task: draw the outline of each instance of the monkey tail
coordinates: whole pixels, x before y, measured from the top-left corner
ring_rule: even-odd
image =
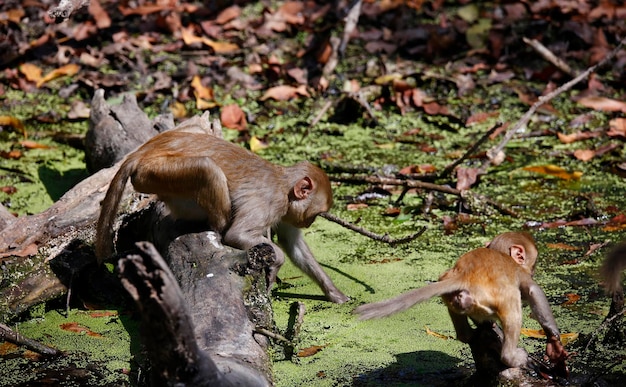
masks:
[[[626,269],[626,242],[623,242],[615,247],[609,252],[600,269],[600,273],[605,282],[605,289],[610,294],[623,291],[621,281],[623,269]]]
[[[127,158],[123,163],[113,178],[110,184],[105,197],[103,201],[96,229],[96,236],[95,249],[97,261],[100,264],[113,253],[113,225],[116,215],[118,206],[123,194],[126,183],[134,169],[134,162]]]
[[[358,314],[360,320],[365,320],[384,317],[406,310],[416,304],[427,300],[433,297],[442,295],[464,289],[459,285],[457,281],[451,280],[442,280],[417,289],[414,289],[393,298],[373,303],[361,305],[354,310],[354,313]]]

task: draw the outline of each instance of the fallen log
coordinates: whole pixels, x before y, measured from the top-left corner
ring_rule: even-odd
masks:
[[[122,203],[117,238],[118,252],[132,249],[130,253],[117,255],[121,258],[119,269],[123,284],[137,304],[144,322],[141,334],[148,353],[151,385],[240,385],[263,386],[272,384],[266,337],[254,333],[257,327],[272,327],[272,313],[265,284],[265,268],[274,258],[272,249],[258,246],[247,253],[225,247],[199,225],[173,221],[161,203],[155,203],[150,196],[134,193]],[[4,282],[0,292],[0,321],[9,321],[34,305],[66,295],[75,278],[98,276],[92,247],[95,225],[108,184],[119,167],[119,161],[115,166],[102,169],[78,184],[47,210],[39,214],[17,218],[2,216],[0,239],[0,260],[5,268],[20,271],[9,284]],[[167,120],[137,119],[138,109],[134,98],[124,98],[124,107],[108,107],[100,91],[94,95],[92,121],[90,130],[134,131],[136,121],[155,133],[157,124],[167,129]],[[86,152],[113,152],[104,158],[108,163],[89,162],[95,170],[119,158],[119,152],[125,152],[138,146],[142,136],[132,135],[103,136],[90,133],[87,137],[99,139],[87,143]],[[181,124],[220,134],[219,123],[209,121],[208,113],[200,117],[195,117]],[[134,141],[134,145],[102,145],[108,139]],[[143,243],[138,251],[135,242],[145,240],[154,241],[156,250]]]

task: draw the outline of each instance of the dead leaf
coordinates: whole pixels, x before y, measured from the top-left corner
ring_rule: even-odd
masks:
[[[580,149],[575,151],[574,150],[573,154],[575,158],[581,161],[588,161],[592,159],[596,156],[596,152],[594,150],[586,149]]]
[[[98,333],[94,332],[87,328],[80,325],[76,322],[67,322],[69,323],[64,323],[60,325],[60,328],[67,331],[81,334],[85,334],[89,336],[96,337],[102,337],[102,335]]]
[[[579,171],[575,171],[571,173],[568,172],[562,168],[555,165],[542,165],[540,166],[531,166],[522,168],[523,170],[531,172],[553,176],[566,180],[579,180],[583,173]]]
[[[10,195],[11,195],[17,192],[17,188],[13,186],[1,186],[0,188],[0,192]]]
[[[37,66],[33,64],[27,63],[20,65],[19,68],[20,72],[25,75],[27,80],[31,82],[38,83],[42,78],[42,69]]]
[[[298,95],[302,96],[309,97],[309,95],[306,89],[306,85],[301,85],[297,87],[290,86],[286,85],[280,85],[268,89],[260,99],[262,101],[269,99],[273,99],[281,101],[289,100],[298,96]]]
[[[174,116],[174,118],[179,118],[177,119],[183,118],[187,116],[187,111],[185,105],[180,102],[176,101],[169,107],[170,111]]]
[[[27,133],[24,125],[21,120],[15,117],[11,116],[5,116],[7,115],[3,116],[0,116],[0,126],[9,126],[14,128],[20,131],[24,137],[25,138],[27,138]]]
[[[401,210],[400,208],[395,207],[391,207],[384,210],[383,213],[384,216],[396,217],[400,215],[402,211]]]
[[[19,25],[21,21],[25,14],[25,13],[24,9],[20,7],[20,8],[11,9],[6,11],[7,12],[0,13],[0,20],[3,19],[2,16],[6,17],[6,21],[7,20]]]
[[[361,209],[367,208],[370,206],[366,203],[349,203],[351,204],[347,204],[346,209],[349,211],[353,211]]]
[[[471,168],[459,167],[456,171],[457,182],[456,187],[457,190],[466,190],[472,187],[476,182],[478,178],[479,168]]]
[[[225,24],[234,19],[238,18],[241,14],[241,9],[238,5],[233,5],[221,11],[218,15],[215,20],[215,23],[221,25]]]
[[[96,26],[100,29],[105,29],[111,27],[111,20],[108,14],[104,8],[100,5],[100,0],[90,0],[88,9],[93,18],[96,22]]]
[[[28,140],[20,141],[20,145],[27,149],[49,149],[53,148],[51,146],[33,141]]]
[[[228,42],[217,42],[205,37],[199,37],[194,34],[193,30],[193,26],[186,27],[188,28],[182,27],[180,28],[181,36],[185,44],[190,45],[197,43],[201,43],[208,46],[212,48],[216,54],[223,54],[232,53],[239,50],[239,46]]]
[[[109,317],[113,317],[118,316],[118,312],[116,311],[97,311],[93,312],[90,312],[89,315],[90,317],[94,318]]]
[[[299,350],[297,354],[298,357],[309,357],[314,355],[321,351],[322,349],[326,347],[326,345],[322,346],[313,346]]]
[[[562,243],[547,243],[546,246],[552,249],[566,250],[571,251],[580,250],[580,248]]]
[[[609,130],[607,131],[607,135],[611,137],[626,137],[626,118],[616,118],[609,121]]]
[[[576,102],[586,107],[596,110],[608,112],[619,112],[626,113],[626,103],[622,101],[617,100],[604,97],[594,96],[590,96],[581,98]]]
[[[453,337],[446,335],[441,334],[434,331],[430,330],[428,326],[425,326],[426,333],[431,336],[446,340],[450,339],[454,338]]]
[[[603,231],[618,231],[624,229],[626,229],[626,215],[624,214],[618,214],[609,220],[603,229]]]
[[[560,132],[557,133],[557,136],[562,143],[567,144],[577,141],[598,137],[602,134],[600,131],[590,132],[588,131],[584,132],[580,131],[573,133],[569,134],[565,134]]]
[[[250,150],[254,153],[258,152],[259,151],[268,147],[268,144],[257,137],[256,136],[252,136],[249,142],[250,148]]]
[[[201,79],[198,75],[195,75],[192,80],[191,85],[194,90],[194,95],[196,98],[196,107],[201,110],[209,109],[218,106],[214,99],[213,89],[209,87],[203,86]]]
[[[88,105],[82,101],[78,101],[74,100],[76,101],[72,101],[71,108],[67,115],[69,119],[75,120],[78,119],[85,119],[89,118],[90,114],[90,109]]]
[[[74,63],[70,63],[52,71],[48,73],[41,79],[37,83],[37,87],[41,87],[45,83],[56,78],[63,76],[71,76],[76,74],[80,71],[80,66]]]
[[[0,151],[0,157],[6,159],[18,160],[19,159],[23,156],[23,152],[18,149],[14,149],[7,152],[8,151]]]
[[[579,299],[580,301],[581,296],[577,294],[572,293],[568,293],[567,295],[566,293],[567,300],[561,305],[570,305],[575,304]]]
[[[223,126],[227,128],[234,129],[240,131],[246,130],[247,126],[246,116],[242,109],[236,104],[230,104],[222,107],[220,116],[220,120]]]

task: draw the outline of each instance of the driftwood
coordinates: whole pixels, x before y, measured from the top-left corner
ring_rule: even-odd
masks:
[[[133,250],[118,263],[123,284],[140,309],[143,323],[141,332],[150,362],[150,380],[153,385],[247,385],[255,386],[270,385],[272,381],[267,353],[267,337],[253,333],[258,326],[272,329],[272,313],[264,283],[265,266],[274,259],[273,252],[261,246],[246,253],[222,246],[199,225],[172,221],[162,204],[153,202],[147,195],[133,194],[121,206],[128,214],[120,217],[120,230],[117,236],[118,251]],[[7,211],[0,211],[0,263],[21,273],[13,282],[0,288],[0,322],[12,319],[36,304],[67,295],[69,286],[77,286],[77,278],[99,276],[93,251],[94,227],[108,184],[119,166],[118,162],[114,167],[102,169],[78,184],[47,210],[39,214],[17,218],[2,215]],[[148,134],[172,127],[167,117],[151,121],[138,109],[134,98],[128,96],[120,106],[107,106],[102,91],[97,91],[93,99],[90,132],[103,130],[108,136],[89,133],[86,152],[92,155],[98,153],[105,163],[91,159],[90,165],[94,170],[121,158],[121,153],[137,147]],[[209,122],[207,114],[182,123],[204,130],[214,128],[219,132],[219,125]],[[142,240],[158,241],[154,250],[144,243],[138,251],[135,243]],[[132,144],[103,145],[103,141],[112,139]],[[145,130],[141,135],[135,132],[139,126]],[[158,255],[165,257],[166,265]]]

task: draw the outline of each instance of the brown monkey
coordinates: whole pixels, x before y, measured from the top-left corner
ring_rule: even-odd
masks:
[[[459,340],[469,344],[474,330],[469,324],[468,317],[478,323],[496,319],[501,322],[504,334],[501,359],[504,364],[511,367],[521,367],[527,364],[528,356],[525,350],[517,347],[522,323],[522,298],[530,304],[533,314],[543,328],[548,338],[546,351],[552,362],[562,362],[567,355],[560,341],[559,331],[545,294],[532,278],[537,256],[537,250],[532,236],[528,233],[512,232],[499,235],[490,243],[489,248],[479,248],[462,255],[453,268],[447,271],[440,277],[438,282],[413,290],[391,299],[370,304],[361,305],[354,311],[363,319],[383,317],[405,310],[417,303],[425,301],[435,296],[441,296],[448,309]]]
[[[111,183],[104,200],[97,226],[96,251],[99,263],[110,256],[113,249],[113,222],[128,178],[138,192],[156,194],[168,207],[174,217],[191,220],[206,220],[210,227],[221,235],[224,243],[238,249],[247,249],[261,243],[269,243],[275,250],[276,262],[268,271],[267,280],[268,290],[274,284],[278,270],[284,262],[284,252],[271,241],[267,231],[273,227],[278,235],[278,240],[294,263],[317,283],[331,302],[342,303],[349,299],[335,286],[311,253],[299,230],[310,226],[318,214],[329,210],[332,205],[332,193],[329,179],[323,171],[307,162],[302,162],[290,167],[277,166],[232,143],[192,128],[167,131],[157,135],[126,157]]]

